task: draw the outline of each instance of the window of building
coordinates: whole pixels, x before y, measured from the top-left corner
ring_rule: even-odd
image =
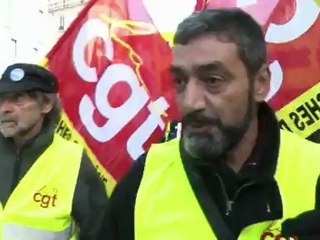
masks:
[[[16,59],[18,55],[17,48],[17,40],[12,38],[10,44],[10,51],[12,59]]]
[[[39,48],[35,47],[33,49],[33,57],[32,61],[36,61],[36,63],[39,59],[37,58],[39,58],[38,49]]]
[[[64,31],[65,27],[65,18],[62,14],[62,16],[60,16],[60,20],[59,29],[60,31]]]
[[[44,17],[44,13],[42,9],[39,9],[38,12],[38,18],[37,20],[38,24],[38,28],[37,35],[34,37],[36,37],[36,41],[38,42],[42,42],[44,37],[45,25],[46,23]]]

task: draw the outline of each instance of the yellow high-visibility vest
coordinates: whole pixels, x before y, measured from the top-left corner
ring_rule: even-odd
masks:
[[[175,139],[161,144],[156,144],[152,146],[147,156],[143,176],[138,190],[135,207],[135,240],[141,240],[216,240],[218,239],[207,220],[200,206],[187,177],[180,155],[179,148],[179,140]],[[281,141],[275,178],[279,187],[283,205],[283,218],[275,221],[267,221],[251,225],[242,230],[238,238],[240,240],[263,240],[280,239],[281,234],[281,223],[286,219],[295,217],[303,212],[314,209],[316,184],[320,173],[320,145],[305,140],[289,132],[281,131]],[[302,190],[304,194],[300,194]]]
[[[5,206],[0,205],[0,240],[63,240],[76,239],[75,227],[71,215],[72,205],[75,188],[78,176],[83,149],[80,145],[66,140],[56,134],[52,143],[37,160],[21,180],[10,196]]]

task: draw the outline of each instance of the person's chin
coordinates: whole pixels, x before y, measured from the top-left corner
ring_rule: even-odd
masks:
[[[12,129],[1,129],[1,132],[3,136],[7,138],[12,137],[16,135],[16,131]]]

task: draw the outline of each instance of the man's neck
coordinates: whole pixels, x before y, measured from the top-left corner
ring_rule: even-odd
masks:
[[[258,122],[257,118],[256,118],[252,120],[251,124],[250,124],[247,132],[243,137],[239,144],[235,147],[229,155],[226,161],[228,165],[234,172],[238,173],[241,169],[244,164],[248,159],[249,158],[256,143],[258,135]]]

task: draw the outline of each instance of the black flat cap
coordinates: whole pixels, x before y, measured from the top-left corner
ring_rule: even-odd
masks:
[[[45,68],[34,64],[18,63],[9,66],[4,72],[0,80],[0,93],[16,92],[25,91],[36,90],[44,92],[53,93],[58,93],[58,83],[56,77],[49,71]]]

